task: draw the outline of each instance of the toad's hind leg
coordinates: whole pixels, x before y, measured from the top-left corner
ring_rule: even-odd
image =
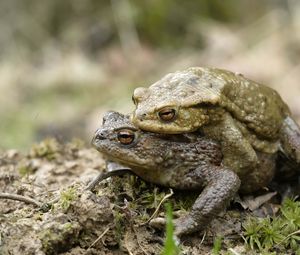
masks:
[[[259,152],[257,152],[258,159],[258,163],[256,168],[254,168],[252,172],[245,176],[242,176],[241,179],[242,184],[240,190],[238,191],[242,194],[250,194],[263,188],[268,186],[268,185],[274,177],[276,169],[276,163],[277,155],[275,154],[271,154]]]
[[[286,118],[283,123],[283,125],[280,131],[280,136],[281,146],[284,154],[290,159],[294,161],[298,164],[300,164],[300,128],[298,124],[290,117],[286,117]]]

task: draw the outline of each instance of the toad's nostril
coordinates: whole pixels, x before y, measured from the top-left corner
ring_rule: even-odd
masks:
[[[135,123],[137,121],[142,121],[146,119],[147,117],[147,113],[144,113],[146,112],[140,110],[136,110],[132,116],[131,117],[132,122]]]
[[[103,140],[106,139],[105,136],[106,135],[102,132],[98,132],[95,137],[95,139],[99,140]]]
[[[138,117],[140,121],[143,121],[145,118],[146,120],[147,114],[145,113],[141,114],[139,114]]]

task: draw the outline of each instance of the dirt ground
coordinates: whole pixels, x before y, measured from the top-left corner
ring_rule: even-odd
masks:
[[[27,153],[23,154],[15,150],[2,151],[0,155],[0,192],[20,195],[34,199],[37,205],[6,199],[0,199],[0,255],[21,254],[25,255],[60,254],[160,254],[164,243],[164,231],[152,228],[148,223],[149,218],[158,207],[158,215],[164,216],[165,207],[160,205],[160,201],[170,193],[169,189],[145,183],[135,176],[112,177],[100,183],[93,192],[83,190],[89,181],[105,169],[105,162],[101,155],[94,149],[84,147],[80,141],[74,141],[65,145],[59,144],[56,140],[48,139],[34,146]],[[218,216],[211,224],[206,231],[183,237],[180,241],[181,254],[210,254],[216,236],[223,236],[222,247],[225,253],[229,248],[240,254],[245,254],[244,242],[241,236],[242,232],[242,223],[247,215],[246,211],[237,206],[232,206],[226,213]],[[196,197],[188,192],[182,192],[174,191],[174,195],[166,200],[171,202],[175,216],[183,213],[188,210]]]

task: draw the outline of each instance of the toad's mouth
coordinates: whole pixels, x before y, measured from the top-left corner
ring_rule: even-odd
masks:
[[[193,132],[197,130],[197,128],[193,129],[191,129],[191,127],[180,126],[174,122],[165,122],[163,123],[159,121],[147,120],[133,120],[134,125],[138,126],[140,129],[145,131],[157,133],[168,134],[179,134],[184,133]]]
[[[103,154],[109,160],[117,162],[125,166],[132,168],[144,169],[145,170],[155,167],[150,163],[154,163],[149,161],[136,156],[135,154],[131,153],[121,154],[123,153],[118,153],[117,151],[111,150],[108,151],[104,148],[105,149],[99,148],[96,149]]]

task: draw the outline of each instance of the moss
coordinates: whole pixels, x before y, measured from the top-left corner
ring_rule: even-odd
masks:
[[[84,141],[78,138],[73,138],[70,143],[67,144],[68,149],[70,149],[72,151],[78,151],[79,149],[83,149],[85,144]]]
[[[39,237],[42,243],[43,251],[47,254],[55,254],[66,251],[76,244],[79,233],[80,227],[78,223],[72,223],[68,222],[64,224],[62,224],[58,222],[54,222],[51,226],[45,229],[40,232]]]
[[[114,216],[115,231],[116,235],[116,239],[119,244],[120,244],[125,232],[125,219],[124,214],[121,213],[117,211],[115,211]]]
[[[33,157],[45,158],[49,160],[51,160],[55,159],[60,152],[61,151],[60,146],[56,139],[52,138],[48,138],[38,144],[34,144],[31,149],[30,152],[30,156]]]
[[[252,250],[256,250],[267,253],[276,251],[280,251],[284,253],[288,251],[293,252],[299,252],[300,238],[300,202],[286,199],[283,204],[280,211],[280,215],[276,217],[268,217],[263,219],[257,218],[252,217],[247,219],[243,225],[244,231],[244,238],[248,246]]]
[[[70,206],[73,200],[77,199],[78,195],[77,190],[76,191],[75,187],[69,187],[68,189],[62,192],[61,193],[59,202],[59,206],[64,210],[67,210]]]
[[[29,161],[28,164],[22,164],[18,166],[18,171],[21,176],[24,177],[24,176],[33,174],[36,170],[36,166],[35,168],[32,164],[31,165]]]

